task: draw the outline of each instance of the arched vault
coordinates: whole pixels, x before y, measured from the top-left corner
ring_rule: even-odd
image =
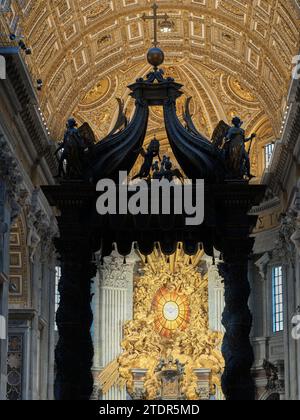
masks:
[[[158,4],[162,13],[168,12],[173,25],[171,33],[159,33],[160,45],[166,53],[165,69],[185,84],[186,93],[194,98],[195,123],[205,134],[209,135],[220,119],[229,119],[239,112],[250,130],[263,126],[262,137],[278,138],[285,109],[285,100],[291,76],[292,58],[298,53],[299,15],[299,4],[294,0],[246,0],[242,2],[235,0],[187,0],[175,1],[161,0]],[[7,17],[11,24],[16,14],[21,15],[20,26],[28,44],[34,53],[26,59],[34,77],[44,80],[44,87],[40,94],[42,110],[55,140],[61,138],[66,119],[72,114],[81,121],[87,120],[95,130],[100,139],[106,135],[112,123],[112,116],[117,108],[115,97],[127,98],[127,87],[138,76],[143,76],[149,69],[145,64],[145,54],[151,43],[152,33],[151,22],[141,20],[142,13],[150,13],[151,0],[110,0],[94,1],[66,0],[42,1],[26,0],[19,5],[13,4],[13,13]],[[160,116],[153,113],[150,128],[154,130],[159,126]]]

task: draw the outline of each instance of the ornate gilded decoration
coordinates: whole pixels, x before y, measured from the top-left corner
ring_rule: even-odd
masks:
[[[184,293],[178,293],[176,290],[176,286],[170,283],[167,286],[160,289],[155,296],[152,305],[152,309],[155,313],[155,329],[161,336],[171,338],[176,331],[183,331],[186,329],[189,322],[190,311],[189,306],[189,301],[187,297]]]
[[[162,359],[155,370],[155,373],[161,385],[160,393],[157,395],[158,399],[167,400],[180,400],[185,399],[185,395],[182,392],[182,386],[185,373],[185,366],[179,362],[179,360],[174,361],[172,357],[167,360]]]
[[[255,126],[247,127],[249,121],[257,120],[257,126],[267,118],[269,130],[273,138],[279,135],[283,114],[281,103],[286,95],[291,76],[292,57],[298,53],[299,11],[294,0],[272,0],[268,2],[238,1],[219,1],[216,5],[206,0],[199,2],[188,0],[184,2],[165,1],[160,5],[160,15],[168,14],[175,27],[169,32],[159,34],[160,43],[166,54],[166,66],[171,65],[175,68],[189,67],[191,73],[187,76],[190,96],[196,99],[198,120],[204,134],[209,137],[219,120],[226,118],[228,123],[236,112],[244,119],[247,129],[258,132],[258,141],[265,140]],[[149,20],[143,22],[140,17],[145,13],[149,15],[149,2],[145,0],[120,2],[116,0],[96,2],[84,5],[79,0],[54,2],[53,7],[49,8],[45,0],[37,2],[27,0],[23,3],[12,2],[12,12],[0,17],[4,28],[15,24],[18,19],[27,43],[32,49],[32,57],[25,57],[34,79],[41,78],[44,82],[44,88],[40,95],[42,109],[55,139],[60,140],[65,120],[73,114],[79,122],[87,121],[95,130],[99,121],[101,125],[96,134],[99,139],[109,132],[111,120],[107,118],[116,108],[114,96],[127,99],[126,88],[136,74],[145,74],[149,69],[145,69],[144,61],[146,52],[150,44],[153,31],[153,22]],[[79,99],[87,95],[86,86],[92,89],[109,75],[112,82],[106,101],[97,103],[97,108],[84,114],[84,109],[78,106]],[[233,89],[224,88],[223,80],[229,77],[233,79]],[[245,110],[240,109],[240,102],[246,102]],[[161,122],[153,118],[153,127]],[[209,127],[209,133],[204,132],[204,127]],[[236,74],[240,74],[240,80],[236,81]],[[256,110],[250,104],[256,104]]]
[[[256,99],[252,92],[243,86],[239,80],[238,79],[230,78],[230,86],[235,94],[242,99],[249,102],[256,102]]]
[[[162,358],[176,360],[185,365],[186,374],[183,379],[182,392],[189,400],[198,399],[197,388],[197,378],[194,372],[195,369],[204,368],[211,369],[212,373],[211,387],[220,386],[220,378],[224,364],[219,348],[221,343],[222,335],[209,330],[208,321],[208,275],[201,276],[197,268],[203,255],[203,250],[194,257],[187,257],[179,245],[175,254],[166,258],[158,249],[146,260],[142,257],[144,264],[139,271],[140,275],[135,278],[134,287],[134,319],[126,324],[124,328],[123,354],[118,359],[120,376],[117,383],[126,383],[129,392],[134,393],[132,369],[147,369],[145,384],[146,399],[153,399],[157,397],[161,385],[155,371],[157,365]],[[178,314],[184,318],[180,321],[182,328],[173,329],[172,321],[166,319],[176,318],[177,310],[175,301],[178,307]],[[165,324],[170,330],[164,335],[165,330],[161,328],[165,316]],[[160,314],[158,319],[158,311],[163,311],[164,315]],[[160,303],[160,293],[163,297]],[[169,302],[172,306],[166,307]]]
[[[88,105],[93,104],[103,97],[108,91],[110,87],[110,82],[108,78],[105,78],[98,82],[94,88],[93,88],[87,93],[82,102],[82,105]]]

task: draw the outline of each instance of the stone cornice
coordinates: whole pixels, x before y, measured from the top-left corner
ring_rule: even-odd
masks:
[[[259,206],[253,207],[249,213],[251,215],[261,215],[261,214],[277,207],[280,206],[281,203],[279,198],[277,197],[275,197],[267,201],[261,203]]]
[[[32,309],[11,309],[10,308],[9,313],[10,320],[26,320],[30,321],[38,314],[36,310]]]
[[[8,80],[12,86],[17,99],[20,106],[19,113],[22,122],[33,145],[39,159],[38,165],[40,165],[43,158],[44,158],[52,174],[56,173],[57,163],[53,154],[53,145],[48,137],[41,119],[38,112],[38,99],[35,92],[28,72],[20,54],[16,54],[6,57],[7,65],[7,72]]]

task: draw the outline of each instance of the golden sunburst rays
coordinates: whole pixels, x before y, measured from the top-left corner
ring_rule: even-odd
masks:
[[[186,373],[183,383],[183,390],[189,399],[198,399],[195,369],[210,369],[212,375],[211,386],[219,386],[224,363],[220,350],[222,334],[209,330],[208,303],[208,274],[198,269],[204,259],[204,251],[200,245],[196,256],[185,255],[183,244],[179,244],[173,255],[165,256],[162,252],[160,246],[156,245],[154,252],[148,257],[139,254],[141,261],[134,280],[134,315],[132,320],[124,325],[124,339],[122,343],[123,352],[118,359],[119,365],[120,378],[125,382],[129,392],[133,392],[134,384],[132,369],[141,369],[147,372],[144,385],[145,393],[148,399],[153,399],[159,390],[160,384],[157,377],[156,368],[161,359],[171,357],[185,365]]]
[[[187,327],[190,315],[189,300],[187,296],[174,290],[170,290],[169,288],[163,287],[158,291],[153,300],[152,307],[155,314],[155,329],[162,337],[170,338],[175,331],[184,331]]]

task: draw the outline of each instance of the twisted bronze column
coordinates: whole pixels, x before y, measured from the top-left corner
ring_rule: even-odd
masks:
[[[93,360],[93,345],[90,332],[93,320],[93,316],[91,308],[91,279],[95,274],[94,266],[91,263],[92,257],[92,253],[87,244],[77,238],[76,242],[72,242],[73,248],[63,240],[59,241],[59,247],[62,263],[62,276],[59,284],[60,302],[56,318],[59,335],[59,339],[55,353],[56,365],[57,373],[55,383],[55,398],[58,400],[89,400],[91,394],[93,389],[93,377],[91,371]]]
[[[226,331],[224,338],[222,349],[223,356],[225,360],[225,370],[222,379],[222,386],[224,394],[227,400],[237,401],[238,400],[255,400],[255,385],[251,373],[251,369],[254,362],[254,355],[250,340],[250,334],[252,326],[252,316],[248,304],[250,293],[250,285],[248,279],[248,255],[252,246],[250,240],[244,239],[249,245],[248,251],[245,250],[245,242],[236,247],[232,244],[228,244],[228,250],[224,255],[224,262],[219,264],[219,273],[224,278],[225,288],[225,309],[223,315],[222,322]]]

